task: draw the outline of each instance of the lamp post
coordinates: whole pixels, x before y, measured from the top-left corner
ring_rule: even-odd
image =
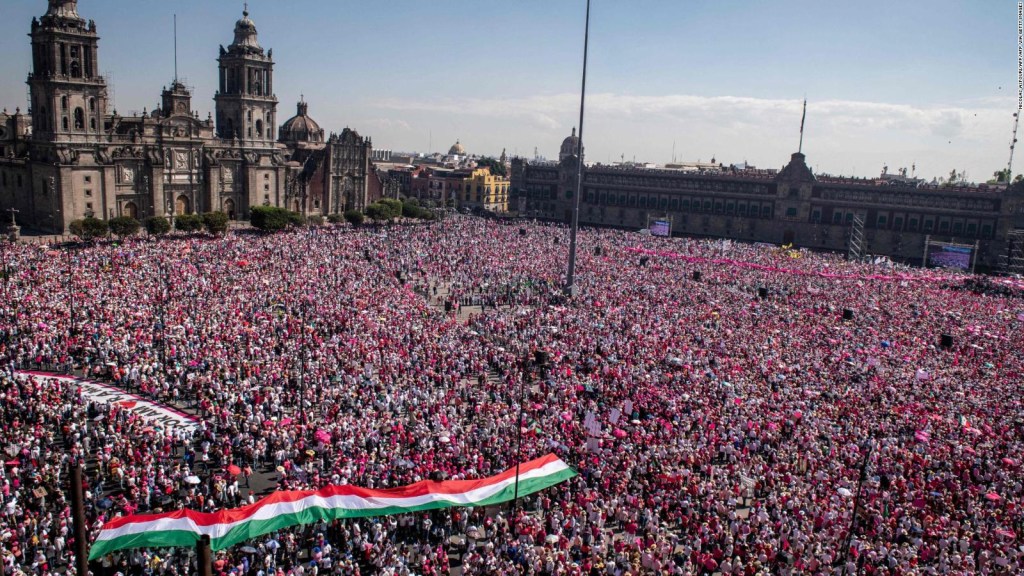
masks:
[[[75,299],[73,283],[72,254],[73,247],[68,246],[66,251],[67,259],[67,286],[69,307],[70,329],[70,335],[73,339],[77,334],[75,318]]]
[[[863,484],[866,479],[871,458],[876,443],[874,438],[868,440],[868,447],[864,457],[859,476],[858,483],[857,492],[855,496],[853,512],[851,518],[850,526],[843,552],[843,573],[846,574],[846,566],[852,541],[857,524],[857,516],[861,501]]]
[[[525,382],[531,373],[533,365],[532,360],[529,356],[523,360],[523,373],[519,383],[519,388],[518,413],[516,425],[516,469],[514,485],[514,496],[511,507],[511,516],[513,521],[517,512],[518,504],[520,465],[522,460],[522,453],[521,449],[522,441],[522,423],[524,410],[525,388]]]
[[[166,326],[165,313],[166,303],[169,298],[169,282],[162,260],[158,265],[159,274],[163,285],[161,292],[159,311],[159,319],[158,328],[160,332],[159,337],[160,367],[162,373],[166,373]]]
[[[585,27],[584,52],[581,91],[579,126],[579,137],[577,143],[577,182],[573,197],[572,221],[571,225],[569,255],[565,289],[565,293],[570,296],[574,296],[577,291],[575,283],[577,244],[577,238],[579,222],[579,205],[582,194],[583,170],[583,139],[586,75],[589,35],[590,0],[587,0]]]
[[[56,216],[61,213],[60,209],[55,207],[56,196],[55,177],[51,176],[49,179],[49,187],[51,202],[51,215],[52,229],[55,235],[57,234],[57,220]]]

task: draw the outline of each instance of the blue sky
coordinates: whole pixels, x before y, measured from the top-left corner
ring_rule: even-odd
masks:
[[[752,163],[762,167],[780,167],[797,147],[802,97],[809,98],[804,151],[816,172],[868,176],[916,163],[918,176],[943,176],[954,168],[981,182],[1006,165],[1017,98],[1017,3],[1002,0],[881,2],[753,1],[593,0],[585,140],[589,161],[641,160],[662,163],[676,159]],[[470,152],[498,155],[504,147],[511,154],[556,156],[560,141],[578,121],[584,4],[582,0],[391,0],[384,2],[289,0],[253,0],[248,5],[264,48],[273,48],[280,120],[290,116],[301,93],[310,104],[310,114],[328,131],[350,127],[372,137],[375,147],[411,151],[444,150],[459,138]],[[172,14],[179,15],[179,75],[194,87],[193,106],[203,118],[213,109],[218,45],[231,43],[234,22],[241,16],[242,2],[215,0],[79,0],[79,14],[96,21],[100,35],[100,68],[113,80],[115,105],[121,114],[156,106],[161,88],[173,78]],[[30,66],[29,23],[47,10],[45,0],[4,0],[0,28],[0,107],[26,106],[25,76]]]

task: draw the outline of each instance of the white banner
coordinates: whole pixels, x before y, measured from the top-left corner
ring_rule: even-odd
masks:
[[[168,406],[148,400],[107,384],[82,378],[65,376],[45,372],[23,371],[17,373],[40,379],[47,380],[57,380],[74,383],[80,387],[85,397],[97,403],[117,404],[122,408],[130,411],[157,425],[176,428],[183,428],[194,431],[198,426],[198,419]]]

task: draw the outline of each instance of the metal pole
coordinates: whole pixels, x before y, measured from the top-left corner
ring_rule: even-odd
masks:
[[[843,573],[846,573],[845,568],[848,558],[849,552],[857,522],[857,515],[860,505],[864,480],[866,479],[868,466],[870,462],[871,454],[874,448],[874,440],[869,440],[869,446],[864,458],[862,465],[858,482],[858,487],[854,503],[854,507],[848,534],[843,552]]]
[[[524,396],[525,381],[529,374],[530,365],[528,360],[523,364],[526,369],[520,379],[519,390],[519,405],[516,430],[517,438],[516,461],[516,473],[514,485],[514,496],[512,504],[512,516],[514,520],[518,505],[520,466],[522,459],[521,444],[522,446],[522,427]]]
[[[71,467],[71,498],[74,529],[75,546],[74,548],[76,569],[79,576],[88,576],[89,572],[88,565],[87,532],[85,517],[81,465],[76,461]]]
[[[161,374],[166,374],[166,346],[165,342],[166,338],[165,311],[167,299],[169,298],[169,285],[167,276],[162,261],[159,264],[159,273],[161,277],[161,282],[163,283],[160,301],[160,319],[159,323],[160,327],[160,350]]]
[[[71,254],[72,248],[69,247],[66,252],[68,269],[67,268],[68,278],[67,282],[68,286],[70,326],[70,334],[72,337],[76,336],[75,311],[75,302],[73,286],[73,275]]]
[[[583,67],[579,125],[579,136],[577,146],[577,183],[573,198],[572,223],[570,233],[570,248],[565,290],[568,295],[572,296],[576,294],[575,277],[578,227],[579,221],[579,204],[582,193],[583,171],[583,130],[586,76],[589,35],[590,0],[587,0]]]
[[[199,576],[213,576],[210,543],[210,537],[206,534],[202,534],[196,545],[197,555],[198,572]]]

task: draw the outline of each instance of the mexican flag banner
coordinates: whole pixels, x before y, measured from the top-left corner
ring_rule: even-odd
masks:
[[[362,488],[349,485],[327,487],[317,491],[277,491],[252,505],[213,513],[202,513],[186,510],[160,514],[118,517],[105,524],[91,547],[89,559],[93,560],[118,550],[143,547],[171,547],[194,546],[203,534],[209,535],[213,552],[288,527],[338,519],[381,516],[461,506],[478,507],[508,502],[514,498],[516,471],[514,467],[495,476],[473,480],[445,481],[421,481],[402,487],[379,490]],[[523,496],[545,489],[576,476],[577,472],[552,453],[520,465],[518,493]]]

